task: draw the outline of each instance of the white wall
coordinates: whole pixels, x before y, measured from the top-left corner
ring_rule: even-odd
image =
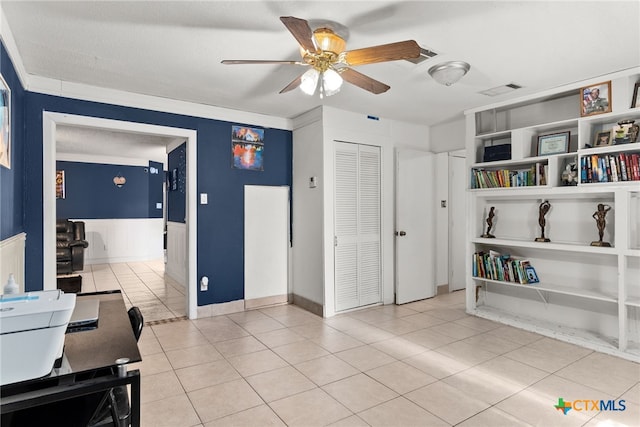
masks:
[[[394,148],[399,147],[429,150],[429,127],[383,119],[371,120],[365,115],[336,109],[331,107],[321,107],[294,119],[293,148],[293,293],[324,306],[324,316],[334,315],[334,263],[333,232],[334,196],[333,181],[334,169],[333,146],[335,140],[372,145],[381,147],[382,177],[382,278],[384,304],[394,303],[394,240],[393,236],[395,220],[394,207]],[[309,179],[312,175],[317,177],[317,188],[309,188]]]
[[[430,127],[430,150],[436,153],[453,151],[465,148],[465,136],[466,122],[464,116],[463,117],[438,124]]]
[[[322,113],[321,109],[316,109],[300,117],[295,120],[300,127],[294,128],[293,135],[293,212],[292,225],[293,237],[292,260],[292,293],[323,306],[324,297],[323,288],[324,284],[323,263],[323,229],[322,229],[324,174],[322,158],[323,144]],[[316,177],[317,188],[309,188],[309,180],[311,176]]]

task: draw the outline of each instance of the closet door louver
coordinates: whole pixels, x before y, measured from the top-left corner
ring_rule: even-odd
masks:
[[[335,294],[336,312],[365,305],[381,302],[380,263],[380,151],[378,147],[374,147],[348,143],[336,142],[335,149],[335,282]]]

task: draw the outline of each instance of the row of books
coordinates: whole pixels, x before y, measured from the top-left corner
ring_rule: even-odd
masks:
[[[525,284],[538,283],[539,279],[535,270],[528,260],[516,259],[507,254],[503,255],[495,251],[483,252],[474,252],[473,261],[473,276],[487,279]]]
[[[542,185],[546,185],[548,172],[548,164],[537,163],[528,168],[519,170],[499,169],[494,170],[478,169],[474,169],[471,178],[471,188],[499,188],[518,187]]]
[[[630,181],[636,181],[640,180],[640,153],[614,153],[614,154],[586,156],[581,158],[581,183],[588,183],[611,182]]]

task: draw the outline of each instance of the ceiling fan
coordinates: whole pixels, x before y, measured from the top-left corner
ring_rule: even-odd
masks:
[[[319,88],[320,97],[333,95],[339,91],[343,80],[375,94],[385,93],[391,87],[385,84],[354,70],[352,66],[406,59],[419,58],[421,49],[415,41],[410,40],[347,51],[345,38],[338,34],[328,25],[312,30],[307,20],[289,16],[279,18],[300,44],[301,61],[259,60],[223,60],[222,64],[288,64],[312,67],[283,88],[279,93],[284,93],[300,87],[303,92],[312,95]]]

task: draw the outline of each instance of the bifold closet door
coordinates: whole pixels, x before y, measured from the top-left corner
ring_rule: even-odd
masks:
[[[381,302],[380,205],[380,147],[341,142],[335,142],[335,199],[335,211],[334,215],[335,231],[334,249],[335,263],[335,301],[336,311],[340,311],[371,304]]]

